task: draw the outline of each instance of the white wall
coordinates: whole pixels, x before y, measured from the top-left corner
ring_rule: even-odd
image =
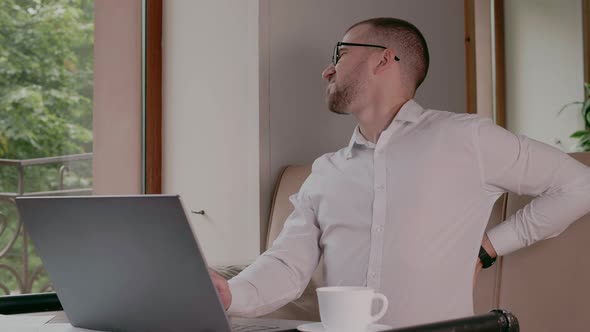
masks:
[[[237,263],[253,259],[259,252],[259,140],[258,117],[258,3],[254,1],[212,0],[164,0],[163,32],[163,192],[181,195],[187,209],[205,210],[206,216],[192,215],[191,220],[205,255],[211,264]]]
[[[141,0],[122,0],[117,2],[111,1],[95,1],[94,89],[93,126],[93,193],[98,195],[115,194],[139,194],[141,190]]]
[[[567,150],[576,142],[568,137],[577,129],[583,129],[583,123],[580,113],[572,109],[556,118],[556,114],[561,107],[569,102],[583,99],[583,50],[581,0],[519,0],[505,2],[506,71],[507,109],[507,126],[509,130]],[[560,147],[554,143],[558,139],[563,143]]]
[[[310,163],[321,154],[337,150],[348,144],[355,122],[354,118],[330,113],[324,101],[325,83],[321,77],[322,70],[329,64],[334,46],[342,37],[346,29],[356,22],[373,17],[390,16],[408,20],[417,26],[425,36],[430,49],[431,61],[430,71],[416,98],[425,107],[465,113],[466,106],[464,27],[464,0],[433,1],[429,0],[397,0],[393,1],[365,0],[270,0],[269,17],[260,18],[270,20],[270,164],[271,179],[276,179],[279,171],[284,165]]]

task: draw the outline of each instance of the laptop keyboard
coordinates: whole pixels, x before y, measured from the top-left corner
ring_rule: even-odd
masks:
[[[248,325],[236,324],[232,324],[231,326],[232,332],[249,332],[262,331],[266,331],[276,329],[279,327],[273,326],[262,326]]]

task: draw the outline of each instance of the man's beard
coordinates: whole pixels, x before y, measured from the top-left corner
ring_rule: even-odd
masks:
[[[329,110],[334,113],[339,114],[351,114],[349,109],[352,102],[358,93],[358,83],[359,82],[355,81],[348,84],[341,89],[338,89],[334,84],[334,91],[327,95],[327,102]]]

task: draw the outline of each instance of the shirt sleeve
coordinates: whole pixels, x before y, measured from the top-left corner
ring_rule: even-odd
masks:
[[[228,282],[232,296],[232,301],[227,314],[244,317],[255,317],[269,313],[281,307],[301,295],[309,282],[314,271],[318,264],[320,255],[319,241],[320,231],[311,201],[302,191],[289,197],[295,209],[286,221],[282,231],[274,242],[272,247],[255,260],[256,261]]]
[[[590,168],[579,162],[560,150],[522,135],[516,135],[496,125],[490,119],[482,119],[475,128],[475,139],[480,168],[482,184],[486,191],[494,193],[513,192],[518,194],[536,197],[528,204],[494,228],[487,232],[489,238],[498,255],[505,255],[540,240],[557,236],[561,233],[573,222],[590,212]]]

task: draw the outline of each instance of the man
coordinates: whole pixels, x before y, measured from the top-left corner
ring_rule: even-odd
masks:
[[[349,145],[337,152],[324,155],[315,161],[311,173],[298,194],[290,197],[295,209],[272,247],[229,283],[213,273],[214,280],[229,313],[245,316],[258,316],[273,311],[301,295],[323,254],[325,285],[368,286],[388,296],[390,307],[382,323],[398,327],[473,315],[473,285],[483,261],[488,266],[497,255],[504,255],[542,239],[558,235],[570,224],[590,211],[590,169],[556,149],[523,136],[517,136],[476,115],[425,110],[412,99],[427,73],[429,62],[427,46],[422,34],[410,23],[392,18],[376,18],[352,25],[335,49],[333,61],[321,74],[328,83],[326,98],[331,112],[354,115],[359,120]],[[522,210],[485,234],[485,228],[495,201],[506,191],[539,196]]]

